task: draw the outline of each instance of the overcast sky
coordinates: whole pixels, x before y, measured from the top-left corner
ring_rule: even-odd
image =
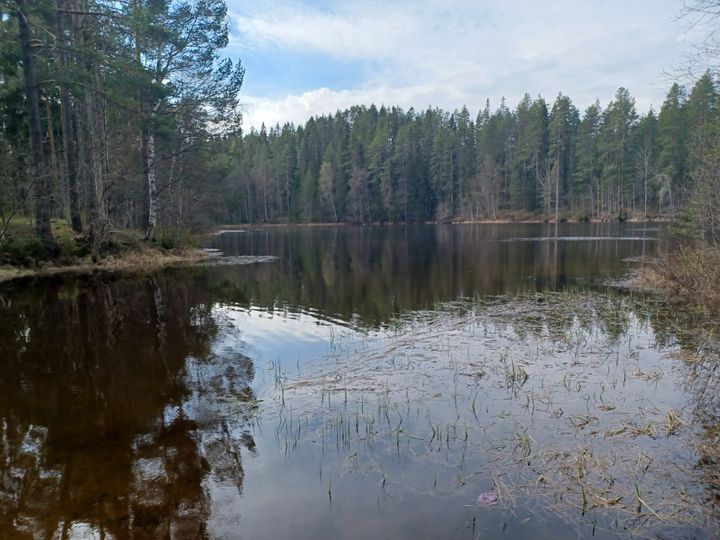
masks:
[[[658,109],[671,82],[663,71],[680,64],[696,38],[678,19],[683,0],[425,0],[401,2],[385,0],[360,1],[326,0],[228,0],[232,31],[227,56],[241,59],[247,70],[242,94],[246,127],[288,122],[302,123],[312,115],[330,113],[357,104],[398,105],[404,108],[435,106],[450,110],[466,105],[474,116],[489,97],[493,109],[504,95],[513,108],[525,92],[553,101],[558,92],[569,95],[581,110],[597,99],[605,106],[620,85],[630,89],[640,112],[646,112],[651,105]]]

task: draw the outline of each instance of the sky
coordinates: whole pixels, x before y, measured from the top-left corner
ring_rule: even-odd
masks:
[[[504,96],[512,109],[527,91],[533,97],[540,95],[551,103],[560,92],[569,96],[581,110],[598,100],[605,106],[620,86],[630,89],[640,112],[659,108],[672,81],[667,71],[680,65],[700,38],[697,30],[688,29],[687,21],[678,20],[684,0],[421,0],[400,2],[385,0],[354,1],[340,0],[227,0],[231,27],[230,43],[224,54],[243,63],[247,71],[241,97],[245,128],[289,122],[302,125],[312,115],[327,114],[359,104],[424,109],[430,106],[452,111],[466,105],[474,116],[489,98],[493,110]]]

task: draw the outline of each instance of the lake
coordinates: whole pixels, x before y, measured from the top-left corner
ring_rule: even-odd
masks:
[[[538,224],[336,227],[272,227],[223,232],[205,239],[213,255],[206,264],[140,276],[101,275],[16,281],[0,286],[0,538],[18,538],[390,538],[706,538],[720,535],[720,477],[717,460],[719,425],[717,321],[708,315],[621,287],[634,270],[675,245],[670,229],[661,224]]]

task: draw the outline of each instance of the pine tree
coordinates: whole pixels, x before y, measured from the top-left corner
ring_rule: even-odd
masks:
[[[659,163],[661,175],[660,179],[661,187],[661,202],[665,202],[673,213],[684,198],[684,191],[686,180],[687,148],[687,124],[684,112],[686,99],[684,90],[679,84],[674,83],[669,91],[660,111],[658,119]]]
[[[575,169],[571,179],[570,196],[575,206],[589,209],[589,214],[601,214],[601,175],[602,169],[599,149],[600,145],[602,110],[598,101],[587,108],[579,125],[576,143]]]
[[[555,203],[554,210],[556,223],[559,219],[559,214],[561,199],[565,196],[574,167],[575,149],[575,139],[579,123],[579,112],[570,99],[566,96],[559,94],[554,103],[551,111],[548,128],[549,134],[548,167],[549,177],[546,181],[548,187],[552,186],[552,195]],[[550,203],[551,197],[548,196],[546,204]]]

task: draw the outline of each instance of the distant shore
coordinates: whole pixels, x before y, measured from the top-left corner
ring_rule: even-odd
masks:
[[[228,224],[218,225],[215,229],[200,236],[216,236],[225,232],[235,232],[245,229],[292,227],[305,228],[305,227],[364,226],[426,225],[482,225],[505,224],[554,225],[556,220],[536,219],[525,219],[500,218],[496,219],[457,220],[447,221],[395,221],[358,223],[350,222],[281,222]],[[568,223],[572,224],[589,223],[599,224],[606,223],[669,223],[673,220],[665,217],[645,218],[634,217],[620,221],[616,219],[592,219],[588,220],[562,219],[557,223],[561,224]]]

